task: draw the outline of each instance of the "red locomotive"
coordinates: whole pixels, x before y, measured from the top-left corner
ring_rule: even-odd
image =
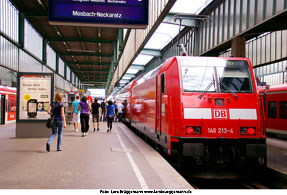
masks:
[[[266,166],[266,138],[261,115],[262,109],[260,106],[255,78],[250,61],[246,58],[189,57],[190,56],[178,56],[166,60],[162,65],[139,77],[120,91],[115,97],[119,101],[125,100],[126,112],[126,120],[143,134],[151,139],[169,155],[182,159],[188,159],[196,164],[205,165],[216,165],[222,167],[230,164],[241,165],[247,162],[251,162],[255,165]]]
[[[262,99],[266,112],[265,111],[266,125],[266,132],[269,133],[278,135],[280,137],[286,137],[287,135],[287,127],[285,126],[287,121],[287,86],[286,84],[283,84],[279,85],[271,86],[267,88],[265,87],[261,87],[259,91],[260,91],[260,96]]]
[[[3,86],[0,85],[0,94],[1,98],[0,105],[0,125],[15,121],[16,119],[16,88],[11,87]]]

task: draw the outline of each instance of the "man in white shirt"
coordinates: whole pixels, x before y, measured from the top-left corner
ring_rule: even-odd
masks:
[[[124,106],[123,106],[121,102],[118,102],[117,106],[118,112],[118,121],[121,122],[122,121],[123,111]]]

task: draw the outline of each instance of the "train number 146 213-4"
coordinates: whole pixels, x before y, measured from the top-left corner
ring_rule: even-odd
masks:
[[[222,134],[229,134],[229,133],[233,134],[233,128],[230,129],[226,128],[208,128],[208,133],[210,133],[217,134],[215,133]]]

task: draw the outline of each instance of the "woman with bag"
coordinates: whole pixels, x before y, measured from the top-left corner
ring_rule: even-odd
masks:
[[[85,96],[83,96],[80,101],[79,106],[77,112],[77,116],[80,109],[81,109],[80,119],[81,125],[82,137],[86,136],[89,129],[89,116],[91,108],[90,104],[87,103],[87,97]]]
[[[51,103],[49,108],[48,110],[48,114],[52,115],[54,118],[54,120],[52,130],[52,134],[48,140],[48,141],[46,144],[46,149],[49,153],[50,151],[50,145],[55,137],[56,137],[58,131],[57,151],[62,151],[61,146],[63,130],[63,127],[66,128],[66,122],[64,112],[64,105],[62,102],[63,100],[62,95],[61,93],[57,93],[55,97],[55,101]]]

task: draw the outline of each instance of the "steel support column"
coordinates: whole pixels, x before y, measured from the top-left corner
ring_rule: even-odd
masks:
[[[59,56],[56,52],[56,71],[59,75]]]
[[[20,11],[19,13],[19,44],[21,48],[24,48],[24,25],[25,27],[24,22],[24,17],[22,13]]]
[[[47,63],[47,40],[45,39],[43,39],[42,52],[42,60],[46,66]]]
[[[234,57],[245,57],[245,37],[240,36],[235,38],[232,41],[231,46],[232,50],[231,51],[231,55]]]

